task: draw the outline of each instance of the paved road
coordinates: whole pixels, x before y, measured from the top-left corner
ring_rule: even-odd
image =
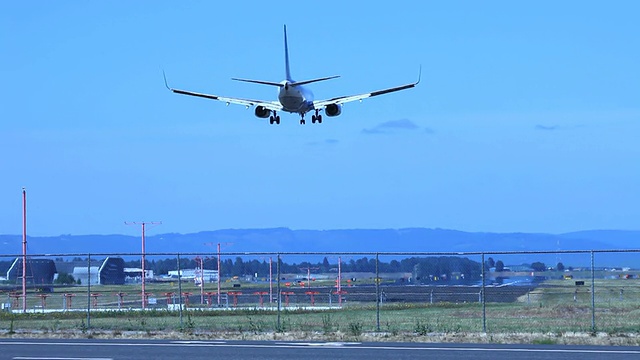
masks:
[[[481,360],[554,360],[558,359],[593,360],[605,358],[609,360],[628,360],[640,358],[640,349],[631,347],[542,346],[522,345],[470,345],[399,343],[343,343],[274,341],[270,342],[216,341],[172,341],[150,340],[94,340],[0,339],[0,359],[29,360],[73,360],[178,359],[185,360],[214,359],[237,360],[245,359],[258,360],[282,359],[329,360],[347,359],[353,360],[392,359],[406,360],[413,359],[462,360],[466,359]]]

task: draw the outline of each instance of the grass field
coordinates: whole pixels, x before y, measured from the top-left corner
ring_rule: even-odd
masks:
[[[314,309],[310,307],[282,310],[278,326],[278,313],[272,307],[259,308],[257,300],[234,309],[227,308],[214,310],[199,304],[192,304],[182,315],[182,322],[178,311],[169,311],[166,306],[144,311],[92,311],[88,323],[86,307],[94,299],[87,296],[86,287],[71,287],[57,290],[49,296],[47,308],[63,308],[63,293],[75,293],[71,309],[76,311],[41,313],[0,313],[0,331],[34,330],[47,333],[69,330],[122,332],[133,331],[156,333],[165,331],[262,333],[290,331],[332,333],[339,332],[357,336],[364,333],[381,331],[390,334],[479,333],[483,332],[483,305],[478,302],[454,303],[398,302],[381,304],[378,323],[375,302],[347,302],[342,308]],[[636,280],[599,280],[595,282],[595,311],[591,306],[591,294],[590,283],[577,287],[573,281],[550,280],[513,302],[485,304],[487,333],[543,333],[592,332],[592,320],[595,315],[596,331],[608,333],[640,333],[640,282]],[[139,286],[102,286],[92,288],[92,292],[103,294],[98,298],[98,309],[118,309],[115,293],[123,291],[128,293],[124,309],[140,307]],[[165,292],[177,292],[176,284],[148,284],[147,290],[163,300]],[[184,284],[182,291],[199,295],[199,289],[192,284]],[[34,294],[29,299],[28,308],[33,309],[42,303]],[[256,299],[253,288],[244,286],[242,291]]]

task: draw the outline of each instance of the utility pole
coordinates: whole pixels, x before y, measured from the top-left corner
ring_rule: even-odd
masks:
[[[147,298],[146,300],[145,283],[146,278],[145,265],[145,237],[146,225],[159,225],[163,222],[142,222],[125,222],[126,225],[141,225],[142,232],[141,239],[142,244],[141,263],[141,277],[142,283],[141,287],[142,295],[142,309],[144,310],[146,308],[146,304]]]
[[[310,288],[311,279],[310,275],[310,271],[313,270],[319,270],[319,268],[317,267],[312,267],[309,266],[305,267],[301,267],[298,269],[302,270],[306,270],[307,272],[307,288]]]
[[[219,307],[221,303],[221,278],[222,274],[221,269],[221,245],[230,246],[234,244],[231,242],[226,242],[224,243],[217,243],[217,265],[218,269],[217,290],[217,303]],[[207,242],[203,244],[209,246],[213,246],[215,244],[212,242]]]
[[[27,270],[26,262],[27,260],[26,256],[27,246],[26,223],[27,220],[26,215],[26,189],[24,186],[22,189],[23,215],[22,248],[23,257],[22,260],[22,304],[23,312],[27,313],[26,312],[26,305],[27,301],[26,294],[26,268]]]

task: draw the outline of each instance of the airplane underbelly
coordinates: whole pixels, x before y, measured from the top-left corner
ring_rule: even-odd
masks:
[[[280,98],[280,101],[286,111],[295,112],[299,111],[304,103],[304,99],[301,98],[296,96],[285,96]]]

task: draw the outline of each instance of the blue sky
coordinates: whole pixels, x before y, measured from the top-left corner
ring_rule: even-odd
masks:
[[[0,234],[21,233],[21,186],[28,188],[30,235],[137,233],[138,229],[125,226],[124,221],[164,221],[153,232],[193,232],[226,228],[286,227],[304,229],[435,227],[471,231],[556,233],[587,229],[639,229],[640,199],[640,69],[640,27],[637,23],[640,4],[634,1],[492,2],[336,2],[298,3],[184,1],[72,2],[7,2],[0,4],[0,154]],[[414,81],[422,64],[422,81],[417,88],[345,105],[342,115],[317,125],[299,125],[297,115],[282,114],[282,124],[274,127],[242,107],[169,93],[163,85],[162,68],[173,87],[222,95],[276,100],[274,88],[231,81],[231,76],[279,81],[284,77],[282,25],[288,25],[292,74],[298,80],[340,74],[341,78],[312,85],[316,99],[366,92]]]

